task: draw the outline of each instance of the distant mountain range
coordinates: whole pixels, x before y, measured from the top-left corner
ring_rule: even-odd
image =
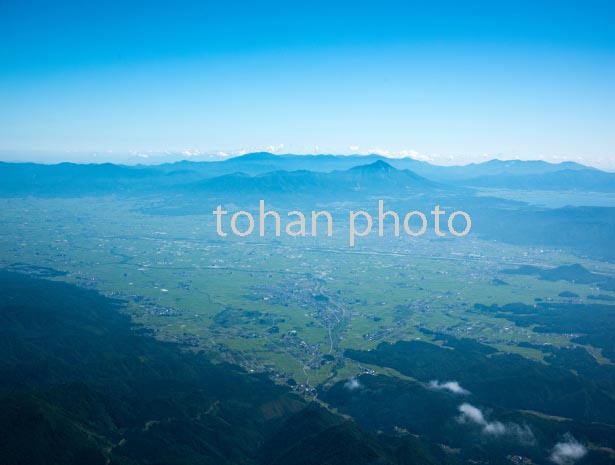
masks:
[[[37,194],[52,195],[88,194],[105,192],[126,193],[150,192],[161,189],[197,190],[219,192],[231,189],[251,193],[263,188],[277,192],[296,192],[318,189],[341,191],[365,191],[400,193],[417,188],[426,189],[442,188],[444,184],[466,187],[495,188],[534,190],[598,192],[615,192],[615,173],[609,173],[571,162],[556,164],[539,161],[504,161],[496,160],[462,166],[439,166],[408,158],[391,159],[376,155],[360,156],[308,155],[275,155],[268,153],[253,153],[223,161],[201,162],[184,161],[166,164],[129,166],[109,164],[84,164],[62,163],[54,165],[0,162],[0,194],[7,195]]]
[[[529,173],[525,175],[509,175],[505,174],[495,175],[487,175],[465,180],[463,184],[469,186],[477,187],[531,190],[561,191],[606,192],[615,192],[615,174],[592,169],[563,169],[565,170],[539,173]]]
[[[408,193],[429,192],[446,187],[416,174],[409,170],[399,170],[380,159],[370,164],[357,166],[341,171],[323,172],[303,170],[291,171],[275,171],[250,176],[244,173],[235,173],[207,179],[184,186],[187,191],[214,194],[237,195],[266,195],[270,197],[282,194],[290,196],[302,195],[317,196],[323,199],[331,199],[332,195],[344,196],[348,199],[366,195],[392,195],[403,198]]]
[[[303,170],[327,172],[338,170],[346,170],[353,167],[383,161],[399,169],[406,169],[414,171],[422,176],[443,179],[467,179],[479,176],[509,174],[513,175],[536,174],[563,170],[594,169],[572,162],[566,162],[555,164],[542,161],[530,161],[514,160],[510,161],[492,160],[476,164],[474,163],[462,166],[441,166],[410,158],[390,158],[379,155],[286,155],[276,155],[265,152],[252,153],[222,161],[202,162],[183,161],[159,165],[161,167],[176,167],[181,166],[196,170],[198,166],[207,166],[207,170],[211,175],[228,173],[228,169],[253,174],[282,170],[290,171],[297,170]]]
[[[615,175],[571,162],[553,164],[541,161],[492,161],[464,166],[443,167],[411,159],[388,159],[380,156],[288,155],[283,156],[266,153],[254,153],[223,161],[209,162],[182,162],[143,166],[62,163],[54,165],[26,163],[0,163],[0,196],[9,197],[35,196],[66,197],[110,195],[136,198],[146,196],[157,200],[155,204],[141,206],[143,212],[159,215],[210,214],[215,205],[233,203],[252,209],[262,198],[277,208],[307,208],[318,205],[338,205],[344,202],[359,202],[361,207],[370,208],[376,198],[386,199],[388,207],[404,211],[430,208],[437,204],[469,212],[473,221],[473,232],[487,238],[518,244],[570,249],[593,258],[615,260],[615,249],[611,246],[615,225],[615,207],[571,207],[550,209],[502,198],[498,189],[590,193],[594,192],[615,193]],[[479,189],[493,189],[491,196],[477,195]]]
[[[276,155],[264,152],[248,154],[222,161],[202,162],[182,161],[174,163],[156,165],[166,171],[174,171],[178,169],[197,171],[205,175],[214,176],[238,171],[253,175],[274,171],[289,171],[304,170],[320,172],[327,172],[345,170],[358,166],[371,164],[378,161],[382,161],[400,170],[410,170],[422,176],[441,181],[471,179],[484,176],[541,174],[566,170],[581,170],[600,171],[574,162],[566,162],[555,164],[542,161],[528,161],[516,160],[510,161],[492,160],[476,164],[474,163],[462,166],[444,166],[436,165],[410,158],[389,158],[379,155],[352,155],[348,156],[336,155]]]

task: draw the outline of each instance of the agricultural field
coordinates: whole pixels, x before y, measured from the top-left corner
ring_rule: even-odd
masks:
[[[312,397],[318,386],[350,378],[361,373],[396,372],[373,364],[368,366],[344,356],[347,349],[370,351],[384,342],[419,341],[441,344],[434,334],[473,339],[499,351],[543,362],[546,348],[581,347],[602,365],[612,363],[598,347],[576,341],[580,333],[535,331],[533,325],[518,325],[512,320],[482,309],[491,305],[553,303],[571,304],[596,303],[613,306],[614,290],[598,289],[595,283],[542,279],[538,276],[506,272],[527,265],[549,268],[577,264],[593,273],[606,276],[615,274],[615,265],[578,256],[561,250],[515,246],[475,235],[445,240],[427,235],[422,237],[366,236],[351,249],[343,235],[309,237],[218,237],[213,214],[183,215],[155,214],[158,197],[130,199],[109,196],[92,198],[51,198],[5,199],[0,234],[1,267],[70,282],[129,302],[124,309],[135,322],[152,329],[158,338],[176,342],[193,351],[205,350],[221,361],[232,361],[251,371],[268,373],[272,378]]]

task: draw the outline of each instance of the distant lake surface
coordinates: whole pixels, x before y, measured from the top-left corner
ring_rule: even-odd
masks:
[[[525,202],[532,205],[545,206],[551,208],[558,208],[568,206],[615,207],[615,193],[593,192],[573,192],[551,191],[529,190],[495,189],[482,188],[478,190],[478,195],[483,196],[493,196],[513,200]]]

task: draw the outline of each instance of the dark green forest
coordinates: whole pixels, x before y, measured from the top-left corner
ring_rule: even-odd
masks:
[[[4,465],[85,464],[135,465],[140,464],[314,464],[426,464],[445,463],[441,449],[413,438],[379,437],[316,404],[310,404],[259,374],[249,374],[232,365],[210,363],[203,354],[183,351],[173,344],[157,341],[119,312],[123,303],[74,286],[2,271],[0,275],[0,456]]]

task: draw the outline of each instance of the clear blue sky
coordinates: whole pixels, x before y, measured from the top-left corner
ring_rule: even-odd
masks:
[[[0,0],[0,159],[83,159],[114,160],[122,154],[151,154],[158,152],[230,154],[263,149],[299,153],[364,153],[377,151],[395,156],[410,155],[443,163],[457,163],[494,158],[542,158],[549,160],[571,159],[615,170],[615,1],[587,1],[501,1],[243,2],[176,1],[168,2],[43,2]]]

